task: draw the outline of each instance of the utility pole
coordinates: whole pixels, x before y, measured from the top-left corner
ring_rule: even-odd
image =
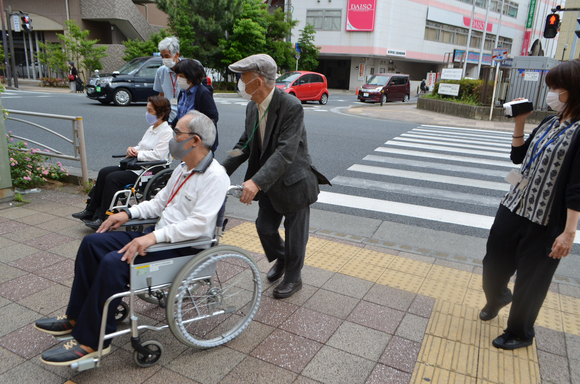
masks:
[[[462,78],[465,77],[466,73],[467,61],[469,53],[469,50],[471,39],[472,30],[474,21],[475,13],[475,0],[473,0],[472,3],[472,10],[471,15],[470,24],[468,32],[466,47],[465,56],[465,60],[463,64],[463,67]]]
[[[6,35],[6,18],[5,16],[3,0],[0,0],[0,10],[2,10],[2,15],[1,13],[2,18],[1,23],[2,21],[2,45],[4,53],[4,64],[6,71],[6,75],[7,85],[11,87],[12,86],[11,69],[8,60],[9,56],[8,53]]]
[[[18,78],[15,73],[16,69],[15,57],[14,48],[14,44],[12,34],[12,30],[9,26],[8,30],[9,38],[10,52],[11,74],[13,76],[14,80],[14,85],[17,89],[18,87]],[[10,20],[11,14],[12,14],[11,7],[12,6],[9,6],[7,11],[6,12],[7,19]]]

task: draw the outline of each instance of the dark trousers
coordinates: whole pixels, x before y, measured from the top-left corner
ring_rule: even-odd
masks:
[[[500,205],[487,242],[487,250],[483,263],[483,288],[488,304],[494,306],[500,306],[509,302],[512,297],[508,284],[510,277],[517,271],[512,303],[506,331],[524,340],[528,340],[534,338],[534,331],[533,326],[546,296],[553,276],[559,263],[559,259],[553,259],[548,256],[555,238],[549,234],[548,228],[534,223],[527,219],[513,213],[505,207]]]
[[[97,350],[104,304],[107,299],[114,294],[127,291],[129,282],[129,266],[125,261],[121,261],[122,254],[118,254],[118,250],[135,238],[143,235],[152,231],[154,226],[147,228],[145,232],[129,232],[117,231],[92,234],[85,236],[79,248],[75,262],[75,273],[68,306],[66,314],[76,322],[71,335],[81,344]],[[138,263],[146,263],[158,260],[194,254],[200,251],[189,248],[185,248],[149,253],[144,256],[137,256]],[[109,307],[106,328],[106,334],[116,331],[115,311],[121,299],[117,299],[112,301]],[[105,347],[109,345],[111,340],[105,341]]]
[[[100,170],[95,185],[90,194],[90,202],[87,210],[91,212],[95,212],[94,219],[98,218],[102,220],[106,220],[106,212],[109,208],[112,200],[116,192],[123,189],[127,184],[134,184],[138,177],[136,173],[129,170],[122,170],[117,166],[108,166],[110,167],[105,167]]]
[[[301,271],[303,267],[307,242],[308,242],[310,206],[289,214],[282,214],[276,211],[266,193],[261,193],[259,200],[259,208],[258,217],[256,221],[256,226],[259,237],[267,257],[270,262],[276,260],[284,266],[284,281],[288,283],[294,283],[301,279]],[[283,240],[278,231],[283,217],[284,219],[285,237],[286,241]]]

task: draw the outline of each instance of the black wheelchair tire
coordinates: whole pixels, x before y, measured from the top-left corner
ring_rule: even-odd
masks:
[[[171,176],[173,169],[168,168],[161,171],[151,178],[147,184],[143,194],[143,201],[147,201],[151,199],[164,187]]]

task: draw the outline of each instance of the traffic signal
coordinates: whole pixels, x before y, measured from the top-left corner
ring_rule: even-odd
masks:
[[[543,35],[546,38],[555,38],[558,32],[560,18],[558,14],[549,14],[546,19],[545,27]]]
[[[23,31],[28,32],[30,32],[32,29],[30,22],[30,18],[28,15],[25,15],[21,16],[21,21]]]
[[[580,25],[580,17],[579,19],[578,17],[577,22],[579,25],[578,24],[576,31],[575,29],[575,33],[580,39],[580,29],[578,29]]]

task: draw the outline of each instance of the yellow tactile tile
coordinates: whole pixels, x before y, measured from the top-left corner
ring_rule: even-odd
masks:
[[[471,275],[470,281],[468,285],[468,288],[474,290],[478,290],[482,291],[482,275],[476,274],[475,273]]]
[[[467,290],[467,286],[459,286],[452,284],[448,284],[444,282],[435,280],[425,279],[424,283],[419,290],[418,293],[422,295],[455,303],[462,304]]]
[[[370,250],[366,249],[362,249],[354,255],[358,259],[362,262],[370,264],[381,267],[388,267],[391,263],[396,257],[396,256],[389,254]]]
[[[426,334],[432,335],[454,341],[462,342],[468,344],[477,344],[480,336],[480,332],[481,322],[474,317],[473,309],[466,307],[467,311],[465,311],[463,316],[455,316],[451,314],[438,312],[433,312],[427,327]]]
[[[478,350],[476,346],[462,343],[430,335],[425,335],[417,360],[417,362],[431,364],[436,367],[455,372],[472,377],[476,377],[477,373],[477,362]]]
[[[432,266],[431,264],[402,257],[395,257],[393,261],[389,264],[389,268],[392,269],[409,274],[425,277],[428,273]]]
[[[417,363],[415,366],[413,374],[410,383],[413,384],[423,384],[427,383],[432,384],[489,384],[486,382],[478,382],[476,378],[464,375],[427,364]]]
[[[258,236],[256,228],[254,223],[250,222],[246,222],[231,228],[229,231],[234,231],[243,234],[251,236]]]
[[[554,309],[559,311],[561,310],[560,295],[556,293],[552,292],[548,292],[546,297],[542,305],[542,308],[547,308]]]
[[[259,239],[260,238],[253,238],[253,239],[245,243],[244,242],[243,248],[248,251],[258,253],[262,253],[263,255],[264,251],[262,245]]]
[[[471,279],[472,273],[451,268],[437,265],[433,265],[427,274],[426,279],[441,281],[450,284],[456,285],[462,287],[467,287]]]
[[[493,383],[504,384],[536,384],[541,382],[538,362],[531,359],[518,357],[514,352],[500,350],[491,346],[479,349],[478,364],[478,383],[482,380]],[[533,350],[535,353],[535,348],[524,348],[524,350]]]
[[[369,263],[365,260],[355,256],[346,263],[339,271],[340,273],[373,282],[376,282],[386,269],[387,268],[374,265]]]
[[[344,257],[349,257],[349,258],[353,256],[360,251],[361,248],[355,247],[350,245],[334,242],[329,242],[322,246],[317,252],[335,256]]]
[[[324,253],[316,252],[309,257],[305,259],[305,264],[318,268],[324,269],[328,271],[337,272],[352,258],[352,255],[343,257],[336,255],[332,255]]]
[[[309,237],[309,239],[306,248],[306,253],[307,257],[313,253],[318,251],[320,248],[329,243],[329,241],[327,240],[322,239],[314,237]]]
[[[239,232],[231,231],[226,231],[220,239],[220,243],[239,247],[244,249],[244,244],[254,240],[256,237],[246,235]]]
[[[535,323],[536,325],[559,331],[561,332],[564,331],[564,325],[562,316],[562,312],[550,308],[542,307],[539,313]]]
[[[463,304],[470,307],[475,308],[479,310],[485,306],[486,302],[485,294],[480,290],[467,289],[464,299]]]
[[[423,283],[424,279],[422,277],[394,270],[388,269],[378,278],[377,283],[383,285],[384,285],[414,293],[417,293]]]
[[[568,313],[573,314],[578,317],[580,317],[580,299],[578,298],[568,296],[560,295],[561,310],[564,312]]]
[[[563,312],[562,316],[564,331],[568,333],[580,336],[580,319],[578,316]]]

